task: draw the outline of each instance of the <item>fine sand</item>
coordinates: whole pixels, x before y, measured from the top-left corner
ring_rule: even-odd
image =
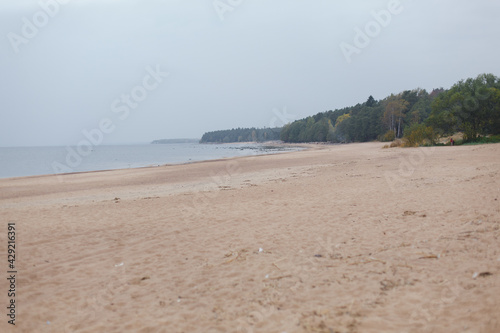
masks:
[[[2,278],[0,284],[1,332],[329,332],[500,332],[500,145],[383,149],[381,142],[335,146],[315,145],[309,150],[268,156],[248,157],[163,167],[0,180]],[[16,327],[7,324],[7,222],[15,222],[17,230],[16,259]]]

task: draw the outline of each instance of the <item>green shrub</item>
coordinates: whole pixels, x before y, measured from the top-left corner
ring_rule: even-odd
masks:
[[[394,140],[396,136],[394,131],[393,130],[389,130],[380,138],[382,142],[389,142],[394,141]]]
[[[414,124],[409,127],[405,129],[403,138],[405,142],[404,145],[406,147],[416,147],[426,145],[435,145],[436,136],[435,132],[433,128],[424,124]]]

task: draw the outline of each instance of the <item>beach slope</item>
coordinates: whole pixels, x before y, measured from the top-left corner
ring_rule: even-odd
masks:
[[[0,267],[7,277],[7,222],[16,224],[16,332],[486,332],[500,332],[500,145],[394,149],[382,149],[380,142],[336,146],[318,145],[307,151],[151,168],[0,180],[0,211],[2,219],[0,242],[3,263]],[[0,332],[15,331],[7,322],[9,280],[1,278],[0,298],[3,310]]]

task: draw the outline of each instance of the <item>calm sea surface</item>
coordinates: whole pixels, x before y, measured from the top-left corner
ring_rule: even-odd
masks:
[[[185,144],[159,144],[137,145],[107,146],[94,146],[92,151],[77,151],[76,147],[24,147],[6,148],[0,147],[0,178],[5,178],[75,172],[79,172],[143,167],[170,164],[174,164],[230,157],[277,153],[286,151],[299,150],[299,148],[270,146],[263,144],[237,144],[233,145],[197,144],[189,143]]]

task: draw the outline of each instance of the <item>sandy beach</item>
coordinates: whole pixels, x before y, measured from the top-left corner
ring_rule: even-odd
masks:
[[[311,145],[309,150],[273,155],[247,157],[162,167],[0,180],[0,209],[2,220],[0,239],[2,257],[0,290],[2,310],[1,332],[324,332],[447,332],[490,333],[500,332],[500,145],[382,149],[383,142],[345,145]],[[7,225],[16,223],[16,326],[8,325]]]

